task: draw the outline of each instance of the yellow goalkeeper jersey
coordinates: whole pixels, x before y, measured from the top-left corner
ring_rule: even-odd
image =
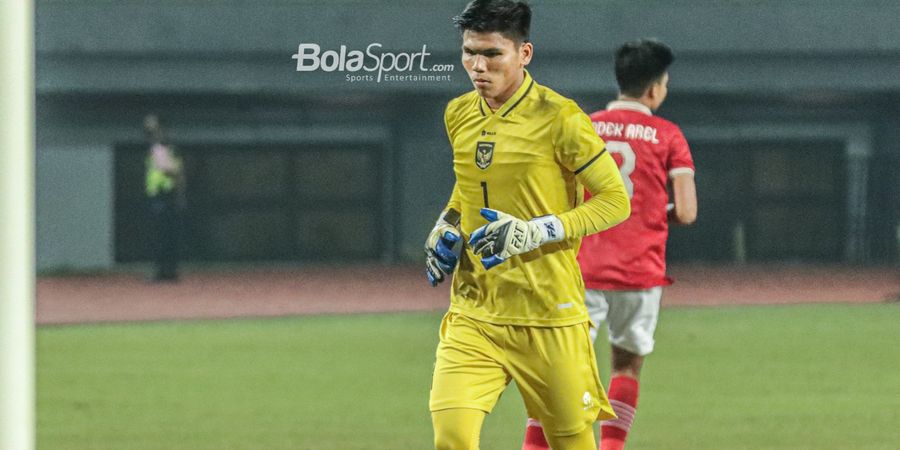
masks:
[[[448,207],[459,210],[464,238],[487,222],[480,214],[480,208],[489,207],[525,220],[549,214],[558,215],[565,229],[566,241],[544,245],[528,253],[516,256],[486,271],[478,258],[466,244],[453,277],[450,311],[495,324],[539,326],[567,326],[589,320],[584,301],[584,286],[576,258],[582,236],[608,228],[626,219],[631,209],[617,166],[594,130],[588,117],[574,102],[535,82],[526,70],[523,83],[504,105],[494,112],[475,90],[449,101],[445,114],[445,123],[452,150],[456,182]],[[591,200],[583,204],[583,182],[592,193]]]

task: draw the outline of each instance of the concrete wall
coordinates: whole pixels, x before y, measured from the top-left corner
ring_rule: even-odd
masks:
[[[320,3],[316,2],[245,2],[241,1],[193,2],[105,2],[70,0],[39,2],[37,21],[39,92],[96,91],[256,92],[263,90],[306,93],[324,88],[349,88],[339,76],[323,73],[297,75],[291,57],[300,42],[315,42],[328,49],[344,44],[356,49],[378,41],[386,49],[413,50],[427,44],[436,61],[457,61],[459,40],[449,21],[466,2],[414,2],[388,1]],[[536,45],[536,68],[541,67],[543,77],[563,90],[613,88],[608,56],[620,42],[639,36],[655,36],[668,42],[679,52],[683,77],[681,88],[736,92],[766,92],[839,87],[873,89],[900,87],[900,80],[891,73],[900,61],[900,30],[894,22],[900,14],[900,3],[887,1],[679,1],[534,2],[533,39]],[[464,84],[464,73],[458,68],[455,73],[461,85],[428,87],[450,92]],[[408,90],[404,85],[385,88]]]
[[[54,268],[106,268],[112,264],[113,208],[113,159],[112,148],[102,146],[41,146],[36,156],[36,262],[39,269]]]

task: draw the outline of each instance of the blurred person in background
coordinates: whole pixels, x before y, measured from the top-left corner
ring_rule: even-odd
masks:
[[[615,53],[615,73],[619,89],[618,99],[608,104],[606,110],[593,113],[591,119],[598,134],[607,144],[607,149],[615,156],[632,205],[632,216],[616,227],[584,238],[578,259],[586,287],[586,302],[593,326],[590,333],[593,340],[601,323],[606,322],[611,351],[611,379],[607,395],[618,418],[601,422],[601,450],[619,450],[623,448],[637,408],[639,376],[644,359],[653,349],[662,289],[673,282],[666,275],[665,252],[669,222],[686,226],[696,220],[697,206],[693,160],[686,140],[678,126],[653,114],[666,99],[669,77],[667,68],[675,60],[671,49],[660,41],[644,39],[623,44]],[[549,449],[538,421],[529,418],[523,450]],[[669,203],[668,188],[673,194],[674,204]]]
[[[181,221],[182,211],[185,205],[185,180],[182,161],[170,144],[165,141],[159,118],[151,113],[144,118],[144,127],[149,147],[146,159],[146,189],[152,221],[151,243],[153,250],[156,271],[150,279],[159,282],[173,282],[178,280],[179,245],[181,232]]]

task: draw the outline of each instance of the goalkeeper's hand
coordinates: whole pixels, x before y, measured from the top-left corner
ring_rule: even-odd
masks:
[[[452,273],[458,261],[458,256],[453,251],[453,247],[461,238],[461,234],[458,228],[460,214],[451,208],[441,216],[430,233],[425,243],[426,265],[426,275],[429,282],[433,287],[444,281],[446,277]]]
[[[565,231],[559,218],[554,215],[543,216],[526,221],[496,210],[485,208],[481,208],[481,215],[490,222],[474,231],[468,243],[473,247],[474,253],[480,255],[483,266],[489,269],[501,263],[510,257],[531,251],[546,243],[562,241],[565,237]]]

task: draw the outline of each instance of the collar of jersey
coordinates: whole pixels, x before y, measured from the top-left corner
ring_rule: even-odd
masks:
[[[479,95],[479,101],[478,106],[482,116],[498,115],[501,117],[506,117],[513,109],[517,107],[522,100],[528,95],[535,83],[533,79],[526,69],[525,71],[525,76],[521,85],[507,101],[495,112],[492,112],[485,99]]]
[[[634,101],[621,100],[617,100],[611,102],[607,104],[607,110],[631,110],[643,113],[644,114],[652,116],[652,112],[650,108],[638,102]]]

